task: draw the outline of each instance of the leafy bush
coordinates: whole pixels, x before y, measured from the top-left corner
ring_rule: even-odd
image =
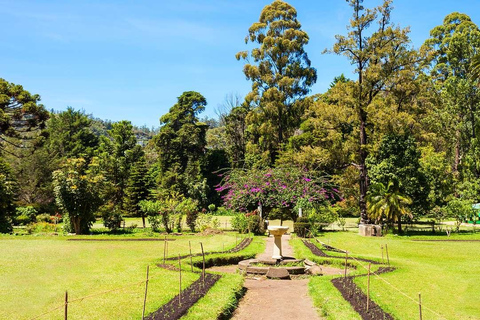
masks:
[[[234,215],[231,221],[232,228],[240,233],[247,233],[248,231],[248,220],[245,214],[243,213],[238,213]]]
[[[48,214],[44,213],[45,214],[40,214],[36,216],[36,222],[41,222],[52,223],[54,220],[54,218]]]
[[[309,219],[312,230],[315,232],[321,231],[324,227],[338,220],[339,216],[335,208],[331,206],[317,206],[312,209],[308,215],[308,219]]]
[[[302,238],[306,237],[311,228],[310,222],[308,217],[299,217],[295,223],[294,224],[294,231],[297,235],[298,237],[302,237]]]
[[[202,232],[203,231],[208,228],[210,228],[217,229],[220,224],[219,219],[210,214],[201,213],[197,218],[195,224],[196,228]]]
[[[144,200],[139,202],[140,209],[148,216],[148,221],[151,226],[152,230],[155,232],[159,231],[160,223],[161,225],[160,216],[160,212],[162,211],[163,207],[162,203],[159,201],[150,201]]]
[[[247,214],[248,226],[248,230],[256,235],[261,235],[265,234],[265,226],[263,221],[259,215],[253,214]]]
[[[233,210],[228,209],[224,207],[218,207],[216,211],[213,214],[217,216],[235,216],[236,214],[237,213]]]
[[[58,226],[54,224],[45,222],[36,222],[38,223],[29,224],[26,228],[26,232],[30,234],[44,232],[57,232],[58,230]]]
[[[160,226],[161,224],[160,217],[157,213],[157,215],[149,215],[147,219],[151,227],[152,231],[156,232],[160,231]]]
[[[24,207],[20,207],[16,208],[16,213],[17,217],[15,219],[17,224],[24,225],[36,221],[36,216],[38,213],[36,209],[32,206],[26,206]]]
[[[456,221],[455,225],[456,229],[458,233],[462,222],[466,221],[472,217],[475,213],[475,211],[472,207],[472,201],[468,200],[458,199],[454,199],[449,201],[447,205],[443,208],[444,215],[449,218],[454,218]]]
[[[121,222],[124,220],[122,216],[119,212],[104,212],[102,215],[103,222],[104,226],[112,231],[115,231],[121,227]]]

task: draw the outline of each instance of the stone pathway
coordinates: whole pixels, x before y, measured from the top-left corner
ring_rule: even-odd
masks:
[[[246,279],[244,285],[247,290],[234,314],[232,319],[239,320],[248,320],[252,319],[259,320],[279,320],[284,319],[309,320],[320,319],[308,294],[308,279],[296,280],[267,280],[263,278],[259,278],[259,280],[251,279]],[[282,255],[288,257],[293,257],[293,250],[288,241],[291,237],[288,235],[282,237]],[[273,236],[266,239],[267,243],[265,252],[256,257],[260,259],[267,259],[271,258],[273,247]]]

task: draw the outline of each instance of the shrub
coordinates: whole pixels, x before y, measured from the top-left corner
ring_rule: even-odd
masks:
[[[247,213],[248,225],[248,230],[256,235],[263,235],[265,232],[265,226],[262,220],[259,215],[254,214],[248,215]]]
[[[40,214],[36,216],[36,222],[41,222],[52,223],[54,220],[55,219],[48,214],[44,213],[45,214]]]
[[[235,214],[231,221],[232,227],[233,229],[238,231],[240,233],[247,233],[248,229],[248,220],[245,214],[241,213],[236,213],[238,214]]]
[[[220,224],[219,219],[209,214],[200,214],[197,218],[195,224],[196,228],[202,232],[203,231],[208,228],[218,229],[216,228],[218,228]]]
[[[156,232],[160,231],[160,226],[161,224],[160,217],[157,213],[157,215],[149,215],[147,219],[151,227],[152,231]]]
[[[104,226],[112,231],[115,231],[121,227],[121,223],[123,219],[122,215],[118,212],[113,212],[109,211],[111,212],[104,212],[102,215],[103,222]]]
[[[297,235],[298,237],[302,237],[302,238],[306,237],[311,228],[311,225],[308,217],[299,217],[295,223],[294,224],[294,231]]]
[[[26,228],[26,232],[30,234],[34,233],[47,232],[57,232],[58,230],[58,226],[54,224],[45,222],[36,222],[38,223],[29,224]]]
[[[25,225],[29,223],[37,221],[36,220],[36,216],[38,213],[36,209],[32,206],[27,206],[23,207],[20,207],[16,208],[16,214],[17,216],[15,220],[16,220],[17,224]]]
[[[313,208],[309,214],[308,217],[311,227],[314,232],[321,231],[325,227],[338,220],[339,216],[335,208],[331,206],[318,206]]]

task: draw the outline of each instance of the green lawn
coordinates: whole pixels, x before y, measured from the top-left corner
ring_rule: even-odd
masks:
[[[0,236],[0,319],[30,319],[57,307],[61,308],[45,315],[40,319],[63,319],[63,305],[65,290],[68,290],[70,300],[87,297],[69,304],[69,319],[141,319],[144,292],[144,281],[146,274],[146,267],[150,264],[150,278],[147,301],[147,314],[154,311],[178,293],[178,272],[166,271],[155,266],[163,257],[163,242],[119,241],[89,242],[66,240],[73,237],[54,236]],[[193,236],[172,237],[177,241],[169,241],[169,257],[189,253],[188,242],[191,241],[193,252],[200,252],[200,242],[203,242],[205,251],[217,251],[235,246],[236,238],[234,233],[207,237]],[[199,275],[183,272],[182,283],[184,288],[197,279]],[[101,236],[120,239],[124,236]],[[118,288],[124,289],[107,293],[102,293]]]
[[[422,298],[424,319],[480,319],[480,306],[478,302],[480,281],[480,242],[440,242],[412,241],[416,239],[442,239],[459,240],[480,239],[480,234],[455,234],[449,237],[443,236],[401,237],[392,235],[382,238],[372,238],[362,237],[352,232],[328,232],[319,237],[320,240],[338,248],[348,250],[352,256],[381,260],[381,246],[387,244],[391,263],[397,270],[391,273],[381,275],[382,279],[375,277],[371,277],[371,298],[384,309],[398,319],[419,319],[418,303],[418,293],[421,292]],[[343,314],[345,319],[355,319],[341,298],[333,293],[331,283],[324,278],[312,278],[310,289],[316,304],[329,319],[335,319]],[[356,283],[366,291],[366,277],[356,278]],[[294,244],[301,251],[301,244],[296,240]]]

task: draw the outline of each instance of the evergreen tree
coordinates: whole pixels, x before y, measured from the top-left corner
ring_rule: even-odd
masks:
[[[286,2],[277,0],[269,5],[265,6],[261,13],[259,21],[251,26],[245,42],[257,43],[259,47],[252,50],[250,54],[246,51],[237,53],[236,58],[247,60],[250,55],[254,63],[247,63],[244,67],[244,72],[247,78],[252,81],[252,91],[245,97],[245,102],[252,110],[247,118],[251,133],[248,152],[261,155],[261,162],[270,165],[274,163],[282,146],[293,133],[298,126],[304,107],[302,100],[316,81],[316,70],[313,68],[304,47],[308,44],[309,38],[306,32],[301,29],[301,25],[297,18],[297,11]]]
[[[141,157],[132,167],[130,171],[130,175],[128,180],[127,185],[125,196],[125,206],[127,211],[130,215],[137,216],[142,216],[142,221],[143,226],[145,229],[145,216],[144,212],[140,209],[139,202],[145,200],[149,197],[149,193],[150,183],[147,169],[144,157]]]

